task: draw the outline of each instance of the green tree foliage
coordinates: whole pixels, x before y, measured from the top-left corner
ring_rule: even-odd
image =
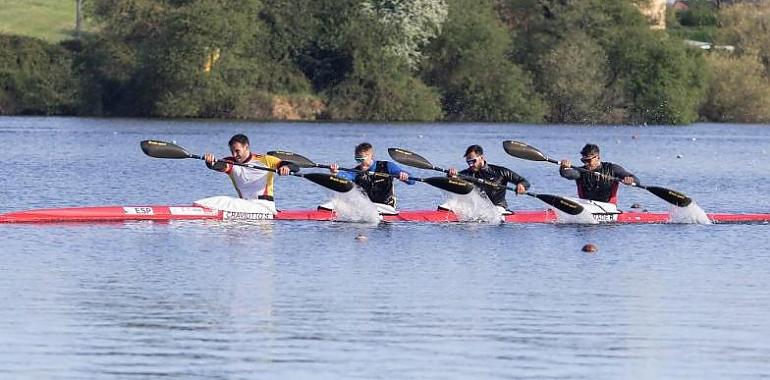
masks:
[[[511,47],[511,40],[505,28],[488,1],[462,0],[451,0],[449,4],[449,16],[441,35],[434,40],[427,49],[427,59],[422,73],[427,83],[440,89],[443,95],[442,103],[446,118],[451,120],[539,122],[543,120],[544,108],[537,94],[533,91],[530,77],[521,68],[509,61],[507,54]]]
[[[404,59],[410,68],[415,69],[423,57],[420,49],[440,32],[442,25],[446,19],[448,10],[446,2],[442,0],[364,0],[363,5],[364,11],[389,28],[393,32],[388,34],[389,40],[387,48],[395,55]]]
[[[718,19],[715,5],[712,0],[692,0],[688,2],[688,9],[679,12],[675,15],[682,26],[693,27],[712,26],[716,26]]]
[[[666,21],[666,26],[668,34],[684,39],[708,42],[715,42],[718,23],[718,7],[713,0],[697,0],[688,3],[689,7],[687,10],[678,10],[672,7],[667,8]]]
[[[586,39],[581,48],[594,49],[601,58],[602,49],[606,55],[606,73],[595,74],[607,78],[602,96],[595,101],[595,111],[600,113],[597,121],[608,120],[639,123],[687,123],[695,120],[705,86],[702,66],[697,55],[691,52],[677,39],[672,39],[662,32],[652,31],[638,9],[632,2],[623,0],[588,0],[573,2],[558,0],[509,0],[506,4],[507,9],[519,12],[511,24],[524,26],[513,30],[516,37],[514,58],[534,72],[539,92],[547,94],[551,109],[585,109],[585,101],[567,92],[562,96],[554,92],[559,74],[554,77],[552,70],[543,71],[556,65],[554,51],[575,44],[576,39]],[[574,54],[562,54],[562,66],[573,65]],[[563,103],[567,99],[580,104],[574,106]],[[592,64],[584,60],[577,63],[595,68]],[[595,42],[600,49],[591,48]]]
[[[704,96],[706,84],[705,67],[699,50],[685,47],[681,40],[669,38],[665,35],[645,30],[635,30],[619,35],[608,54],[613,65],[613,75],[623,89],[628,102],[626,106],[629,112],[629,121],[634,123],[667,124],[681,124],[693,122],[697,117],[697,110]]]
[[[264,24],[266,36],[261,41],[271,61],[280,67],[276,74],[281,75],[280,92],[294,92],[303,93],[311,91],[321,91],[327,87],[339,73],[349,72],[350,67],[343,64],[345,57],[341,56],[338,44],[335,40],[338,26],[344,23],[346,12],[352,6],[348,0],[264,0],[259,20]]]
[[[413,76],[409,65],[418,59],[420,46],[429,36],[428,29],[440,27],[430,23],[430,15],[439,12],[428,3],[393,2],[389,8],[387,2],[364,2],[360,0],[290,0],[288,5],[279,0],[268,0],[262,16],[273,33],[272,43],[276,52],[283,51],[289,53],[281,57],[282,62],[289,62],[306,75],[317,92],[324,95],[328,102],[326,117],[350,120],[436,120],[441,114],[436,93]],[[405,16],[416,16],[417,20]],[[419,27],[427,30],[415,30]]]
[[[754,3],[740,3],[723,7],[719,16],[722,26],[720,30],[720,38],[726,42],[736,47],[736,53],[758,56],[765,68],[766,75],[770,75],[770,2],[762,1]]]
[[[190,0],[186,1],[134,0],[111,0],[97,3],[90,9],[96,17],[106,25],[116,25],[116,28],[105,28],[101,38],[113,47],[125,47],[126,56],[134,56],[134,65],[121,67],[132,72],[124,73],[119,81],[112,82],[112,93],[131,94],[124,101],[109,104],[111,113],[184,117],[244,117],[243,111],[253,108],[252,101],[260,102],[263,92],[309,91],[309,84],[295,67],[281,64],[270,57],[269,36],[260,20],[261,2],[254,0]],[[97,60],[94,64],[99,65],[105,62]]]
[[[691,30],[714,28],[714,9],[720,9],[720,39],[737,47],[737,54],[758,57],[770,74],[770,41],[767,36],[770,7],[767,2],[719,2],[715,8],[706,0],[692,1],[690,12],[679,16],[674,32],[652,31],[638,7],[649,0],[129,0],[85,1],[92,31],[81,40],[47,47],[29,39],[2,47],[0,112],[183,117],[238,117],[271,118],[290,113],[353,120],[451,120],[474,121],[608,123],[686,123],[695,120],[699,106],[705,98],[706,66],[699,50],[686,48],[679,38],[693,35]],[[709,93],[709,104],[729,104],[713,91]]]
[[[770,122],[770,81],[764,74],[764,68],[757,56],[748,55],[738,56],[715,53],[709,54],[706,58],[710,72],[710,80],[707,95],[707,99],[700,112],[709,120],[720,122]]]
[[[388,31],[392,26],[386,23],[380,23],[368,12],[360,9],[360,16],[350,19],[343,32],[342,39],[349,50],[351,70],[339,84],[331,87],[325,92],[329,100],[328,116],[334,119],[363,120],[398,120],[421,121],[440,119],[441,113],[438,97],[435,93],[418,79],[412,76],[407,61],[387,47]]]
[[[259,64],[265,60],[256,49],[256,32],[259,25],[254,25],[260,5],[253,1],[197,1],[185,2],[181,6],[167,8],[156,38],[147,46],[142,55],[142,73],[144,79],[139,90],[146,98],[144,104],[151,107],[151,113],[160,116],[202,116],[206,117],[231,116],[238,107],[237,102],[247,99],[251,87],[268,78]]]
[[[357,46],[349,31],[356,28],[360,23],[362,9],[360,0],[267,0],[261,16],[270,31],[269,36],[270,55],[279,63],[295,66],[310,82],[314,91],[322,93],[342,82],[353,71],[353,56]]]
[[[609,81],[606,54],[602,48],[584,33],[578,32],[563,39],[547,54],[540,59],[538,71],[541,75],[542,86],[546,100],[550,107],[548,119],[555,122],[580,123],[591,123],[607,121],[604,112],[610,108],[610,102],[617,102],[618,98],[609,98],[606,85]]]
[[[83,37],[79,51],[75,56],[73,64],[73,71],[77,74],[81,95],[78,100],[78,113],[86,115],[120,115],[137,114],[130,106],[133,102],[134,93],[131,88],[137,86],[131,83],[138,68],[139,62],[136,49],[119,40],[109,39],[95,35]]]
[[[39,39],[4,35],[0,34],[0,114],[33,114],[48,115],[74,112],[77,95],[75,82],[71,70],[72,53],[60,46],[51,44]]]

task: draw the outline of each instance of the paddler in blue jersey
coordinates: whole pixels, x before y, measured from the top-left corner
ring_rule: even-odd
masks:
[[[365,142],[356,146],[355,151],[355,159],[358,164],[355,168],[356,172],[339,171],[339,166],[335,164],[330,165],[330,171],[334,174],[347,179],[355,183],[362,188],[371,201],[376,204],[382,204],[390,206],[395,209],[397,204],[397,200],[394,189],[394,176],[403,182],[410,185],[414,184],[414,181],[409,179],[410,174],[394,163],[389,161],[375,161],[375,152],[373,146],[369,143]]]
[[[448,173],[449,176],[471,177],[489,182],[495,185],[473,184],[486,195],[489,200],[503,212],[507,212],[508,207],[506,199],[506,187],[508,183],[514,184],[517,194],[523,194],[529,189],[530,185],[526,179],[511,170],[507,168],[490,164],[486,161],[483,148],[479,145],[471,145],[466,150],[464,155],[468,168],[459,172],[454,168],[449,168]]]
[[[619,183],[609,177],[613,177],[622,179],[622,183],[627,185],[640,184],[639,179],[633,174],[629,172],[619,165],[609,162],[602,162],[600,156],[600,150],[597,145],[588,143],[581,150],[581,161],[584,165],[580,167],[583,171],[573,168],[570,160],[566,159],[559,162],[560,166],[560,175],[565,178],[576,182],[577,186],[578,195],[581,199],[585,199],[602,202],[608,202],[613,204],[617,204],[617,195]]]

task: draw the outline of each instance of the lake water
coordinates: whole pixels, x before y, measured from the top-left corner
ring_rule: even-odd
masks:
[[[45,225],[0,225],[0,378],[7,379],[498,379],[757,379],[770,377],[770,225],[608,225],[362,224],[305,222],[232,223],[190,222]],[[365,140],[375,145],[378,158],[387,159],[387,147],[400,147],[417,152],[439,166],[462,166],[465,147],[477,143],[485,147],[489,161],[511,168],[531,180],[535,192],[574,195],[574,183],[559,178],[556,165],[518,160],[506,155],[500,143],[507,139],[523,140],[555,158],[579,159],[578,151],[587,141],[601,145],[603,159],[621,164],[647,183],[684,191],[708,212],[770,212],[770,126],[702,124],[684,127],[606,126],[602,127],[463,124],[329,124],[65,118],[4,118],[0,118],[0,150],[3,154],[0,182],[0,212],[47,207],[99,205],[190,204],[198,198],[235,193],[226,176],[205,169],[202,161],[150,159],[139,150],[140,139],[174,140],[196,155],[208,151],[224,156],[231,134],[247,133],[256,152],[283,148],[316,160],[353,166],[353,146]],[[330,198],[327,190],[297,177],[277,179],[277,206],[284,209],[312,208]],[[446,199],[440,191],[422,184],[398,187],[401,209],[433,208]],[[620,193],[622,209],[636,202],[651,210],[667,210],[667,204],[644,190],[625,188]],[[533,197],[507,197],[512,209],[541,209],[545,206]],[[594,255],[579,251],[588,242],[600,247]],[[431,176],[440,173],[412,170],[414,175]]]

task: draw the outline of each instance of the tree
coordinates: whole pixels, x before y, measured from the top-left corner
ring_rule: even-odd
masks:
[[[706,57],[710,74],[710,78],[706,100],[701,109],[701,113],[709,120],[719,122],[770,122],[770,81],[764,74],[764,69],[758,57],[750,55],[737,56],[715,52]]]
[[[656,124],[683,124],[693,122],[697,117],[697,110],[704,98],[706,84],[705,67],[700,50],[688,48],[679,39],[669,38],[664,33],[636,29],[617,35],[608,52],[611,63],[613,83],[621,87],[626,95],[630,122]]]
[[[563,123],[593,123],[606,121],[603,115],[618,99],[609,97],[606,88],[609,81],[609,72],[607,66],[607,56],[603,49],[589,37],[581,32],[577,32],[565,38],[540,60],[539,71],[546,102],[551,106],[548,119],[552,122]]]
[[[389,41],[387,47],[394,55],[403,59],[411,69],[416,69],[423,56],[419,49],[440,33],[442,25],[447,17],[448,8],[445,0],[363,0],[363,10],[381,23],[388,27],[389,33]]]
[[[489,1],[453,0],[449,2],[449,16],[442,33],[428,47],[423,76],[427,84],[439,88],[443,95],[443,108],[448,120],[530,122],[542,122],[544,109],[539,97],[532,90],[532,82],[526,72],[508,60],[508,52],[511,47],[510,37],[494,11]]]
[[[582,33],[597,44],[606,55],[607,78],[599,110],[617,114],[602,116],[603,120],[620,115],[627,115],[619,122],[660,123],[689,123],[697,118],[697,108],[702,100],[705,83],[703,67],[697,52],[689,51],[679,39],[669,38],[664,32],[652,31],[643,16],[633,3],[626,0],[591,0],[577,1],[551,0],[507,0],[508,9],[515,9],[519,12],[512,23],[525,26],[512,30],[516,37],[514,59],[535,73],[535,81],[539,92],[548,94],[556,106],[562,101],[579,102],[575,96],[554,97],[552,71],[543,71],[543,63],[553,58],[553,51]],[[515,20],[527,20],[526,24]],[[563,65],[574,63],[564,61]],[[584,104],[577,108],[585,109]]]
[[[287,69],[271,60],[267,48],[269,38],[259,18],[262,2],[255,0],[219,0],[215,1],[195,0],[105,0],[94,4],[89,8],[95,18],[110,27],[101,28],[100,37],[114,46],[123,46],[135,60],[136,64],[124,68],[134,71],[124,75],[118,93],[131,94],[130,99],[120,105],[111,104],[106,107],[122,114],[185,117],[243,117],[242,110],[249,109],[250,97],[259,97],[261,93],[280,91],[287,87],[303,88],[302,81],[292,81],[291,66]]]
[[[411,70],[403,58],[387,46],[389,25],[380,23],[367,11],[361,10],[358,16],[349,19],[340,37],[348,49],[345,55],[350,57],[350,70],[341,81],[324,92],[328,100],[328,116],[334,119],[387,121],[392,120],[417,121],[429,121],[442,117],[437,94],[418,79],[411,75]]]
[[[0,114],[29,114],[44,115],[65,114],[73,112],[78,93],[71,69],[72,53],[68,51],[59,45],[54,45],[38,39],[27,37],[0,35]]]
[[[720,38],[728,44],[735,45],[737,54],[756,55],[764,65],[766,74],[770,76],[770,29],[770,2],[762,1],[754,3],[740,3],[729,6],[723,7],[719,15],[721,25]]]

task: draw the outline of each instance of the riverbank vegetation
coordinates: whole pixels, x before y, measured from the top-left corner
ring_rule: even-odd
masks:
[[[88,26],[82,37],[55,43],[7,34],[0,35],[0,114],[74,114],[78,115],[273,119],[403,121],[454,121],[684,124],[697,121],[770,122],[770,41],[767,32],[770,8],[766,2],[696,0],[687,2],[687,8],[669,11],[667,29],[654,31],[638,7],[647,0],[585,0],[574,2],[547,0],[105,0],[84,2]],[[686,38],[735,48],[705,50],[687,45]]]

